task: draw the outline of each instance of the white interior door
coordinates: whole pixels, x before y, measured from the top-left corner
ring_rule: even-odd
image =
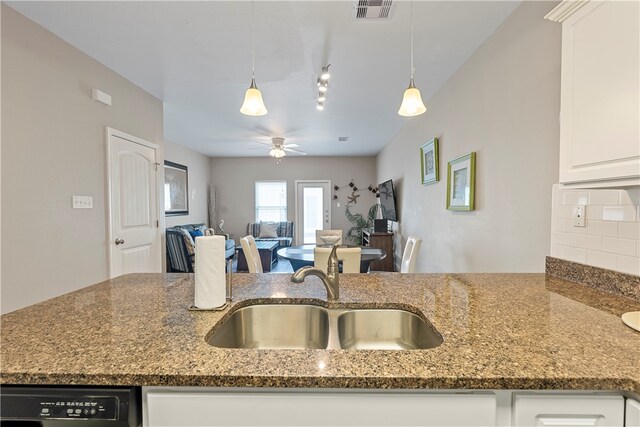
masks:
[[[315,243],[315,231],[319,229],[331,229],[331,184],[330,180],[315,180],[311,181],[296,181],[296,240],[298,245]]]
[[[110,227],[109,231],[110,277],[115,277],[125,274],[137,272],[161,272],[161,243],[158,218],[157,176],[158,172],[157,151],[156,145],[112,129],[107,128],[108,151]]]

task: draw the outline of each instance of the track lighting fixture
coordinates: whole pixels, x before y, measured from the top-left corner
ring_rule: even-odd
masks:
[[[316,107],[318,111],[324,110],[324,103],[326,99],[326,93],[328,89],[328,82],[330,75],[329,70],[330,64],[322,67],[321,73],[319,74],[317,79],[318,93],[317,103]]]
[[[330,76],[329,70],[330,64],[326,65],[328,66],[322,67],[322,72],[320,76],[320,79],[324,81],[325,81],[329,80]]]

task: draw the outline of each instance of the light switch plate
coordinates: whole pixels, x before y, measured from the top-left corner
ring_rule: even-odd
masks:
[[[73,209],[92,209],[93,207],[93,200],[92,196],[72,196],[72,205]]]

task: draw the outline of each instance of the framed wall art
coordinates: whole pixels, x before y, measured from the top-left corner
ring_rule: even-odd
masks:
[[[448,162],[447,173],[447,210],[468,211],[474,210],[475,176],[475,162],[476,152],[471,153]]]
[[[423,185],[434,183],[439,181],[439,168],[438,145],[438,138],[434,138],[429,141],[420,147],[421,167],[421,177]]]
[[[187,166],[165,160],[164,165],[164,194],[165,216],[189,215],[188,198],[188,170]]]

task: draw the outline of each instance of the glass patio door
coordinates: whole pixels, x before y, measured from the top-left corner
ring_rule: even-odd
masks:
[[[314,180],[310,181],[296,181],[296,244],[314,244],[316,230],[321,229],[331,229],[331,207],[330,203],[331,189],[331,184],[329,180]]]

